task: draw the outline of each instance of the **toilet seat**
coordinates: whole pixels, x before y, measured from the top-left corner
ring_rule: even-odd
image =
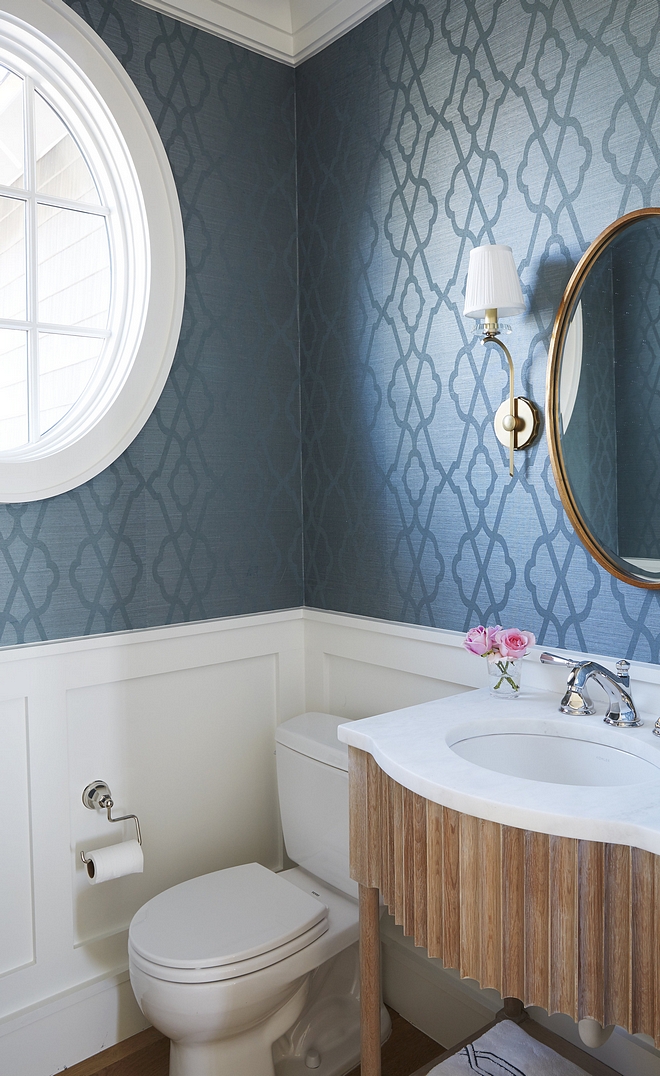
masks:
[[[130,964],[151,977],[174,983],[212,983],[248,975],[265,969],[280,962],[305,948],[327,932],[327,924],[319,924],[298,938],[259,956],[215,967],[190,968],[170,967],[147,960],[136,952],[129,943],[128,947]]]
[[[153,977],[175,982],[212,982],[252,973],[276,963],[306,947],[328,930],[327,905],[260,865],[253,863],[226,869],[186,881],[152,898],[134,916],[129,929],[129,951],[134,964]]]

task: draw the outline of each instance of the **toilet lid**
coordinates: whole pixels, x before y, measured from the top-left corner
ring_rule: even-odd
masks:
[[[320,712],[307,712],[290,719],[277,726],[275,736],[276,742],[327,765],[348,771],[348,745],[338,740],[337,735],[338,726],[345,723],[346,718]]]
[[[327,909],[324,904],[263,866],[252,863],[229,868],[186,881],[152,898],[134,916],[129,929],[129,941],[134,951],[151,962],[171,968],[214,968],[259,956],[300,938],[302,944],[307,944],[310,930],[315,926],[320,934],[327,928]]]

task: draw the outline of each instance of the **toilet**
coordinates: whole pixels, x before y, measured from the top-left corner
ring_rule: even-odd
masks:
[[[279,799],[287,854],[299,866],[276,874],[256,862],[233,867],[188,880],[152,898],[134,916],[129,929],[128,951],[131,984],[141,1011],[152,1024],[171,1040],[169,1076],[302,1076],[314,1070],[319,1076],[342,1076],[359,1062],[358,887],[349,877],[347,748],[335,735],[342,718],[322,713],[306,713],[282,724],[275,733]],[[390,1032],[389,1016],[383,1006],[380,1023],[383,1041]]]

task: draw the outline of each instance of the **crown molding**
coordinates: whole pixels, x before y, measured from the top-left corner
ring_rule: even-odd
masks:
[[[390,0],[291,0],[292,44],[292,56],[291,61],[295,66],[315,54],[342,36],[370,16],[373,12],[386,5]]]
[[[295,66],[312,56],[343,35],[390,0],[235,0],[231,3],[220,0],[135,0],[140,4],[290,66]]]

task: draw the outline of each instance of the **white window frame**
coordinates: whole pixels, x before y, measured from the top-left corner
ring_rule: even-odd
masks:
[[[180,332],[185,288],[185,247],[180,207],[172,173],[161,139],[144,102],[120,63],[94,31],[61,0],[4,0],[0,20],[0,62],[28,77],[63,117],[84,152],[95,176],[109,177],[99,196],[111,209],[108,217],[113,277],[113,295],[110,319],[111,345],[84,392],[65,417],[36,442],[0,453],[0,503],[40,500],[73,489],[103,471],[129,446],[150,415],[169,375]]]

